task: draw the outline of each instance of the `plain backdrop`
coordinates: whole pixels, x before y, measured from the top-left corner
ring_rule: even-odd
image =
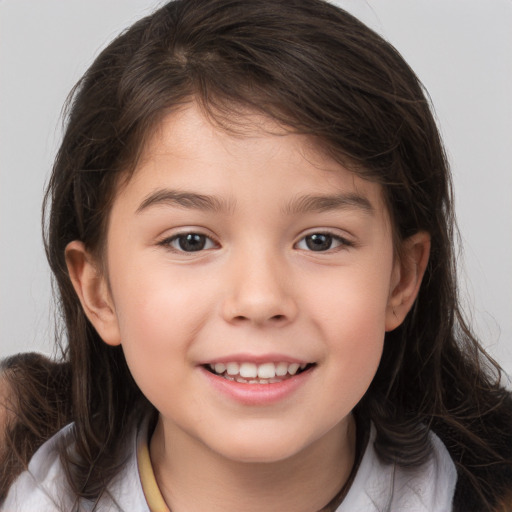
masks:
[[[508,373],[512,375],[512,174],[510,154],[512,137],[512,0],[345,0],[338,2],[380,33],[398,49],[416,72],[430,93],[452,167],[455,187],[456,205],[464,252],[459,264],[462,296],[466,309],[485,345]],[[68,92],[103,47],[124,28],[162,3],[148,0],[0,0],[0,358],[20,351],[35,350],[50,354],[53,350],[53,315],[50,279],[41,239],[40,211],[44,188],[61,135],[60,113]]]

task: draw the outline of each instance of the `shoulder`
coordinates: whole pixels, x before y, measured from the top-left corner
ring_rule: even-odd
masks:
[[[71,497],[59,456],[59,447],[63,444],[69,445],[73,440],[72,425],[68,425],[40,447],[31,460],[27,470],[20,475],[11,487],[1,510],[6,512],[14,510],[22,512],[37,510],[42,512],[58,510],[69,510],[73,507],[70,502]]]
[[[31,460],[27,470],[21,474],[11,487],[5,501],[0,508],[0,512],[32,512],[36,510],[40,512],[50,512],[78,510],[83,511],[110,512],[132,511],[137,512],[147,512],[148,510],[142,489],[138,472],[136,452],[136,441],[138,430],[130,436],[127,445],[127,457],[126,462],[116,476],[109,484],[96,505],[88,501],[80,500],[79,505],[75,494],[69,486],[60,456],[61,446],[72,449],[74,442],[74,431],[72,423],[61,430],[49,440],[41,446]]]
[[[452,504],[457,478],[456,468],[446,448],[440,439],[433,433],[429,433],[432,446],[432,451],[428,460],[421,466],[414,468],[404,468],[394,464],[386,464],[380,461],[374,449],[373,442],[375,438],[375,431],[373,426],[369,441],[355,479],[346,497],[337,512],[349,512],[355,510],[370,512],[379,512],[392,510],[394,512],[451,512]]]

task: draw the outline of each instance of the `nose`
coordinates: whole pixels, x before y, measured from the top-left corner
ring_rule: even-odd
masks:
[[[229,278],[225,279],[226,293],[222,309],[223,316],[226,321],[233,324],[247,323],[260,326],[267,325],[283,326],[292,322],[296,318],[298,310],[297,303],[293,293],[293,284],[289,274],[286,270],[286,264],[271,254],[254,253],[230,262],[229,267]]]

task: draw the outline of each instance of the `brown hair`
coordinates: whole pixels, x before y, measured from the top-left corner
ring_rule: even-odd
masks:
[[[27,462],[36,449],[56,431],[71,421],[70,378],[70,364],[55,362],[38,353],[25,353],[12,356],[0,362],[0,411],[3,415],[4,422],[0,424],[0,503],[5,499],[8,489],[14,480],[27,466]]]
[[[512,408],[510,395],[499,386],[500,368],[483,352],[459,310],[453,249],[454,225],[449,171],[438,131],[420,82],[395,49],[351,15],[322,0],[176,0],[133,25],[102,52],[73,91],[69,105],[66,130],[46,195],[47,235],[45,249],[57,283],[69,342],[68,356],[72,369],[72,398],[76,437],[76,457],[66,456],[69,479],[78,496],[96,498],[122,461],[120,450],[128,423],[151,408],[132,379],[120,348],[106,346],[86,318],[70,282],[64,257],[64,249],[71,240],[82,240],[90,250],[101,254],[109,211],[120,175],[129,177],[149,135],[162,116],[195,98],[210,117],[221,124],[248,110],[266,115],[297,133],[306,134],[333,157],[363,177],[382,184],[398,241],[424,229],[432,238],[431,256],[416,304],[401,327],[387,334],[381,364],[371,387],[357,408],[359,415],[374,422],[377,432],[376,448],[382,459],[412,466],[424,461],[429,449],[427,429],[435,430],[449,449],[459,473],[455,503],[460,511],[483,510],[494,506],[512,481],[511,445]]]

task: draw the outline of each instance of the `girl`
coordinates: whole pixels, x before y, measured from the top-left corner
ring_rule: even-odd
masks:
[[[485,355],[461,315],[457,301],[450,180],[443,148],[427,101],[416,76],[391,46],[347,13],[319,0],[176,0],[131,27],[104,50],[77,86],[70,102],[67,128],[46,196],[48,258],[58,285],[67,331],[66,359],[72,370],[72,422],[43,445],[9,491],[2,510],[197,510],[479,511],[508,506],[512,482],[511,397],[499,384],[499,368]]]

